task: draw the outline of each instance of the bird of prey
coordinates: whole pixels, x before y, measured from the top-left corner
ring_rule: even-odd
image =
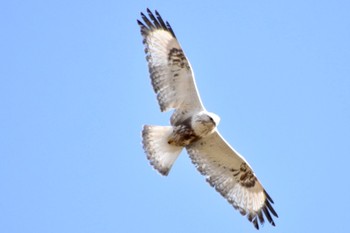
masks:
[[[205,176],[208,182],[236,209],[243,215],[247,216],[248,220],[259,230],[259,224],[264,224],[266,218],[271,225],[276,226],[272,216],[279,217],[272,206],[273,201],[257,178],[250,165],[238,152],[233,149],[219,133],[217,128],[220,118],[215,114],[207,111],[201,101],[196,85],[193,72],[190,64],[176,37],[174,32],[169,23],[164,21],[158,12],[153,13],[147,8],[148,17],[141,12],[142,21],[136,20],[141,30],[152,85],[162,112],[174,109],[170,122],[171,126],[164,126],[144,125],[142,132],[142,142],[144,150],[151,165],[161,174],[166,176],[182,150],[186,149],[192,161],[200,173]]]

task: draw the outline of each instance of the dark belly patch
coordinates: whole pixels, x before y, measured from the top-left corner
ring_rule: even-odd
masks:
[[[168,139],[168,143],[175,146],[180,146],[184,147],[201,138],[197,136],[191,128],[185,125],[177,125],[179,126],[175,126],[172,133],[169,137]]]

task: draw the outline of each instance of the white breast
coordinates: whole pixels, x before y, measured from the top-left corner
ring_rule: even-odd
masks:
[[[212,133],[215,129],[217,124],[211,113],[206,112],[202,111],[192,117],[191,126],[197,136],[202,137],[204,137]]]

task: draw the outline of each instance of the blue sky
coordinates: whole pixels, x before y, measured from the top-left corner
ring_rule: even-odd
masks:
[[[221,117],[219,131],[248,161],[275,202],[274,206],[280,217],[276,221],[276,228],[266,224],[260,232],[347,232],[350,188],[348,168],[350,144],[350,1],[344,1],[131,1],[14,1],[0,2],[0,232],[75,232],[256,232],[253,226],[208,185],[192,164],[186,153],[182,153],[168,177],[161,177],[149,165],[141,146],[140,130],[143,124],[167,125],[170,113],[160,113],[150,82],[139,31],[136,20],[147,7],[158,10],[164,18],[170,22],[195,72],[197,84],[206,108]]]

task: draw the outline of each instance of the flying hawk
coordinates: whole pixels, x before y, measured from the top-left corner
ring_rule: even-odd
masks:
[[[206,176],[208,182],[236,209],[243,215],[247,215],[248,220],[252,222],[256,229],[259,229],[259,221],[262,225],[266,219],[275,227],[274,221],[271,215],[279,217],[272,206],[273,201],[255,175],[247,161],[226,142],[216,129],[220,119],[216,114],[206,111],[201,101],[196,85],[193,72],[191,66],[180,45],[169,23],[164,21],[158,12],[153,13],[147,8],[148,17],[141,12],[142,21],[136,20],[140,27],[152,84],[162,112],[175,109],[170,120],[171,126],[161,126],[145,125],[142,131],[143,147],[152,166],[160,173],[166,176],[183,148],[186,149],[192,161],[202,175]]]

